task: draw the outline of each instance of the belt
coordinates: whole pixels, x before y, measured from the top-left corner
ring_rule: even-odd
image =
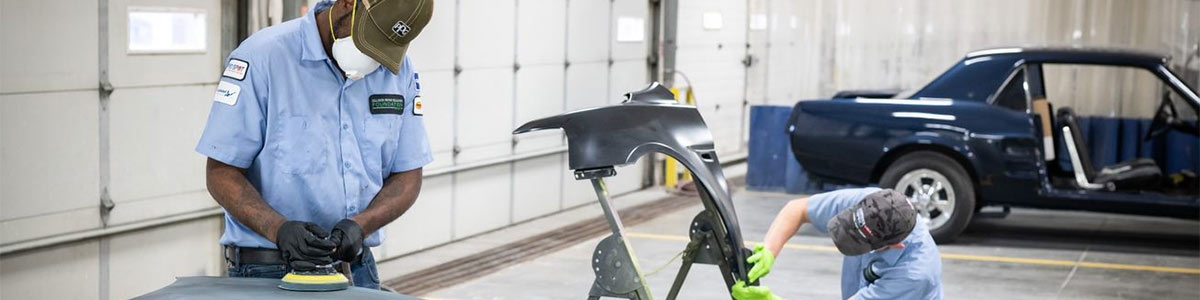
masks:
[[[224,246],[224,256],[226,260],[235,266],[243,264],[278,265],[285,265],[286,261],[283,259],[280,251],[275,249],[238,247],[234,246]]]
[[[224,248],[224,258],[234,266],[245,264],[276,265],[286,265],[287,263],[282,257],[281,252],[275,249],[261,248],[253,248],[232,246],[226,245]],[[367,247],[363,247],[359,256],[355,258],[354,262],[360,262],[362,257],[367,256],[371,249]]]

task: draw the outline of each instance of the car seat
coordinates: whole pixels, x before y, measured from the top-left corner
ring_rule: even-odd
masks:
[[[1144,158],[1127,161],[1104,167],[1098,171],[1093,167],[1087,142],[1083,138],[1074,111],[1068,107],[1058,109],[1057,117],[1063,138],[1075,177],[1075,182],[1078,187],[1086,189],[1106,189],[1110,191],[1151,189],[1159,187],[1161,183],[1162,171],[1152,159]]]

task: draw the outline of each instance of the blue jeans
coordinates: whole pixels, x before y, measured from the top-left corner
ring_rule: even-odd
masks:
[[[365,288],[380,290],[380,282],[375,261],[371,252],[368,248],[364,248],[363,255],[359,261],[351,264],[351,270],[353,279],[355,286]],[[291,269],[285,265],[242,264],[236,265],[232,263],[228,270],[229,277],[279,278],[283,278]]]

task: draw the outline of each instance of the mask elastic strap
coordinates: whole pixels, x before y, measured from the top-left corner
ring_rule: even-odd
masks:
[[[328,22],[330,27],[331,37],[335,40],[337,40],[332,21],[332,12],[333,6],[331,6],[330,9],[329,18],[329,22]],[[351,26],[353,27],[356,21],[355,18],[357,6],[357,0],[355,0],[352,10],[352,24]],[[353,34],[353,28],[351,34],[350,36],[354,35]]]

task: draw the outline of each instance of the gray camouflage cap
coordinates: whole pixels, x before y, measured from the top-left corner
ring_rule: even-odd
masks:
[[[915,226],[917,214],[913,206],[903,194],[890,189],[884,189],[868,195],[857,204],[842,212],[830,220],[827,227],[835,245],[842,254],[849,256],[855,256],[901,242],[911,233]]]

